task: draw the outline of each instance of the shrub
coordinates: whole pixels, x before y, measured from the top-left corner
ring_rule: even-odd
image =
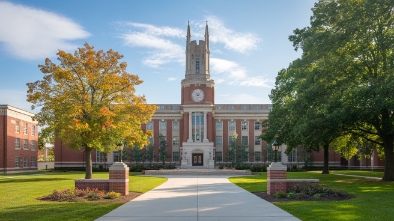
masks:
[[[117,198],[121,196],[121,194],[116,192],[109,192],[105,194],[103,198],[106,199],[113,199]]]
[[[286,198],[287,196],[287,194],[285,192],[279,191],[275,193],[275,197],[280,198]]]

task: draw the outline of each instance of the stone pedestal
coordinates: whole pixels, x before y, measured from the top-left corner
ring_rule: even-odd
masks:
[[[273,162],[267,169],[267,193],[268,195],[272,195],[279,191],[284,192],[288,191],[287,190],[287,185],[286,174],[287,168],[283,165],[281,163],[277,163]]]
[[[129,169],[125,163],[121,162],[116,162],[109,167],[109,191],[117,192],[122,194],[123,195],[128,195],[129,193]]]

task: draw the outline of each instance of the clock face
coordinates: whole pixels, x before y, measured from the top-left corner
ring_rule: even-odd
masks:
[[[204,94],[202,90],[198,89],[197,89],[193,91],[192,94],[192,98],[195,102],[199,102],[203,100],[204,96]]]

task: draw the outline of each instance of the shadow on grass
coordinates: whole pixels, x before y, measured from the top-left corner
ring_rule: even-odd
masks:
[[[42,221],[51,220],[93,220],[98,218],[102,216],[123,204],[124,203],[98,203],[92,202],[88,203],[62,202],[45,202],[45,203],[26,205],[18,207],[10,207],[5,210],[1,211],[1,221],[22,220],[38,220]]]

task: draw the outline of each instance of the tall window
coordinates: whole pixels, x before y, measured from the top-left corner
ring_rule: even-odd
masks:
[[[26,134],[27,136],[28,132],[28,124],[24,124],[24,126],[23,130],[24,134]]]
[[[223,124],[222,123],[224,122],[220,121],[216,121],[216,131],[222,131],[223,129]]]
[[[23,167],[28,167],[28,157],[24,157],[23,163]]]
[[[154,130],[154,126],[152,121],[150,121],[146,123],[146,130],[154,131],[152,130]]]
[[[255,136],[255,145],[261,145],[261,140],[259,136]]]
[[[103,152],[96,151],[96,162],[107,162],[107,153]]]
[[[32,139],[30,145],[31,143],[31,150],[35,150],[35,141],[33,140]]]
[[[15,149],[20,149],[20,138],[15,138]]]
[[[179,131],[179,122],[177,121],[173,121],[172,124],[172,130],[175,131]]]
[[[196,74],[199,74],[200,70],[200,63],[199,59],[196,59]]]
[[[229,124],[229,129],[227,130],[231,130],[229,131],[234,130],[236,129],[235,125],[235,121],[230,121]]]
[[[17,156],[15,158],[15,167],[18,168],[20,167],[20,158],[21,157]]]
[[[242,145],[248,145],[248,136],[242,136],[241,139]]]
[[[173,136],[173,141],[172,142],[173,146],[179,146],[179,136]]]
[[[31,157],[30,166],[31,167],[35,167],[35,157]]]
[[[222,162],[222,152],[216,152],[215,155],[215,160],[218,162]]]
[[[172,154],[173,158],[173,162],[175,162],[179,161],[179,152],[173,152],[173,156]]]
[[[261,152],[257,151],[254,153],[255,158],[255,162],[260,162],[261,160],[261,156],[262,156]]]
[[[248,122],[247,121],[243,121],[241,125],[241,129],[244,130],[248,130]]]
[[[23,149],[28,149],[28,141],[29,140],[25,139],[23,141]]]
[[[254,122],[255,130],[260,131],[261,129],[261,122],[257,121]]]
[[[292,151],[289,155],[288,153],[288,162],[297,162],[297,150]]]
[[[192,138],[194,142],[201,142],[203,141],[204,133],[204,113],[199,112],[195,112],[193,113],[192,114]]]
[[[216,146],[222,146],[223,144],[223,137],[221,136],[216,136]]]
[[[20,131],[20,121],[17,120],[15,123],[15,132],[19,133]]]
[[[162,130],[166,130],[166,121],[160,121],[159,125],[159,129]]]
[[[34,125],[32,125],[31,128],[31,135],[34,136],[35,136],[35,129],[36,129]]]

